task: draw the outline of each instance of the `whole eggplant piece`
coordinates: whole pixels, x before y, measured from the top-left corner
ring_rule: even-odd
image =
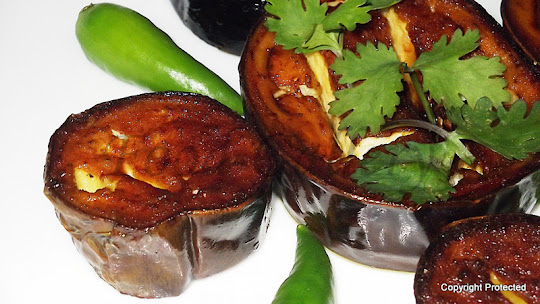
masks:
[[[99,276],[122,293],[145,298],[167,297],[179,295],[190,281],[217,273],[240,262],[257,249],[265,234],[268,222],[274,161],[266,147],[252,128],[240,116],[216,101],[202,95],[173,92],[163,92],[138,95],[99,104],[84,112],[70,116],[51,138],[44,173],[46,195],[54,205],[59,220],[72,237],[76,246],[94,268]]]
[[[174,8],[186,26],[196,35],[208,43],[226,52],[237,55],[241,53],[250,30],[255,23],[263,15],[265,0],[171,0]]]
[[[358,185],[350,176],[360,164],[356,156],[343,157],[343,152],[338,145],[328,116],[319,99],[321,85],[306,56],[283,48],[274,42],[275,34],[267,30],[263,20],[254,30],[248,40],[241,60],[240,71],[246,117],[254,124],[278,156],[280,165],[277,181],[277,190],[291,214],[299,223],[306,224],[332,250],[354,261],[381,268],[414,271],[420,255],[446,224],[460,219],[494,213],[529,212],[537,201],[540,181],[540,155],[534,154],[522,161],[511,161],[484,147],[470,143],[471,150],[482,166],[474,170],[458,170],[465,175],[456,186],[456,190],[447,201],[418,204],[408,201],[390,202]],[[503,28],[477,2],[466,0],[429,1],[425,0],[404,0],[391,8],[394,17],[404,23],[408,38],[412,44],[412,53],[421,54],[443,35],[450,35],[457,29],[477,29],[482,38],[472,56],[500,57],[503,64],[507,67],[504,76],[508,83],[507,88],[515,98],[523,98],[530,108],[535,101],[540,99],[540,74]],[[382,43],[395,46],[387,13],[374,11],[370,22],[344,34],[343,40],[344,48],[354,51],[357,43]],[[422,113],[406,89],[393,119],[421,119]],[[343,87],[338,76],[328,69],[336,57],[330,51],[322,51],[320,56],[327,65],[319,70],[328,71],[331,87],[334,91]],[[433,136],[415,128],[414,134],[399,138],[393,143],[418,142],[435,142]],[[375,136],[388,136],[388,131]]]

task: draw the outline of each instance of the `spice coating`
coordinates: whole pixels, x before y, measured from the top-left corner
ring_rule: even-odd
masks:
[[[75,244],[101,277],[121,292],[141,297],[160,297],[178,295],[192,279],[207,276],[225,269],[239,262],[257,248],[266,230],[274,163],[265,145],[241,117],[217,102],[201,95],[171,92],[135,96],[100,104],[85,112],[71,116],[52,136],[45,171],[45,193],[54,205],[59,219],[72,236]]]
[[[513,294],[528,303],[537,303],[540,299],[540,288],[538,284],[540,269],[540,216],[510,214],[489,216],[468,219],[452,223],[428,248],[420,260],[415,279],[415,292],[417,303],[508,303],[505,294],[495,289],[493,285],[501,284],[512,290]],[[461,286],[471,289],[463,292],[454,292]]]

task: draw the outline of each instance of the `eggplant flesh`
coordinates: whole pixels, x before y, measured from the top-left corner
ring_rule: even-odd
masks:
[[[356,184],[350,177],[359,165],[359,159],[354,156],[343,157],[343,152],[336,142],[329,118],[316,95],[304,94],[303,86],[319,91],[321,86],[305,55],[284,49],[274,43],[274,33],[268,32],[262,20],[251,32],[241,59],[240,72],[246,118],[254,124],[278,156],[280,165],[277,181],[277,191],[292,215],[299,223],[306,223],[330,249],[352,260],[376,267],[399,270],[414,271],[420,255],[445,225],[459,219],[494,213],[529,212],[537,201],[540,172],[540,155],[535,154],[522,161],[511,161],[475,143],[467,143],[476,158],[475,170],[454,167],[452,174],[458,173],[463,175],[450,199],[443,202],[432,202],[421,205],[405,200],[399,203],[386,201],[378,194],[371,193]],[[434,1],[420,0],[403,0],[390,10],[406,25],[407,33],[416,55],[431,48],[432,43],[444,35],[450,36],[457,29],[478,29],[482,38],[479,47],[472,55],[499,56],[507,68],[503,75],[508,83],[507,89],[515,99],[522,97],[530,107],[540,96],[540,75],[530,59],[526,57],[504,29],[476,2],[459,0]],[[387,11],[373,13],[371,22],[345,34],[343,40],[345,49],[354,50],[357,43],[373,42],[394,45]],[[423,111],[406,86],[396,113],[392,119],[423,119]],[[413,129],[414,135],[400,137],[393,143],[403,143],[407,141],[434,142],[434,137],[427,132]],[[336,57],[331,52],[324,51],[320,53],[328,68]],[[329,72],[332,90],[342,89],[337,76]],[[379,136],[389,135],[381,132]]]
[[[174,8],[183,22],[193,33],[206,42],[226,52],[236,55],[240,55],[248,35],[251,28],[263,14],[265,1],[263,0],[171,0]]]
[[[217,102],[201,95],[175,92],[164,92],[138,95],[100,104],[82,113],[70,116],[51,138],[44,175],[46,195],[54,205],[59,220],[71,236],[76,247],[87,259],[101,278],[122,293],[144,298],[154,298],[180,295],[190,281],[217,273],[240,262],[257,249],[265,234],[268,222],[274,161],[267,148],[254,130],[241,117]]]
[[[444,231],[427,249],[420,259],[415,277],[414,288],[417,303],[538,303],[540,299],[540,287],[538,283],[540,271],[540,217],[528,214],[500,214],[466,219],[452,223]],[[501,284],[512,290],[503,293],[493,287],[497,284]],[[459,288],[460,286],[471,290],[460,292],[452,292],[449,288]]]

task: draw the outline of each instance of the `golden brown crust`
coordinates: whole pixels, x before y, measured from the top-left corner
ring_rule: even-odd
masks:
[[[113,220],[124,226],[143,228],[167,219],[177,214],[197,210],[220,209],[237,205],[258,192],[271,172],[273,164],[269,153],[256,134],[239,116],[215,102],[201,96],[171,94],[141,96],[104,103],[80,114],[72,115],[52,136],[45,175],[47,192],[56,197],[89,214]],[[76,169],[81,169],[97,178],[115,182],[115,189],[99,189],[93,193],[79,190],[74,177]]]
[[[504,294],[491,288],[498,281],[509,287],[513,285],[525,286],[525,290],[514,291],[515,295],[519,297],[527,303],[537,303],[540,299],[540,287],[538,283],[540,267],[540,217],[532,215],[516,214],[507,214],[467,219],[453,223],[430,245],[420,259],[415,278],[415,295],[418,303],[510,303]],[[451,288],[474,288],[474,291],[454,292]],[[493,275],[497,278],[495,282]]]

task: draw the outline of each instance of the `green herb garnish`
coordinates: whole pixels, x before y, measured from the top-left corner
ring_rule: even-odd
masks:
[[[331,105],[330,113],[339,116],[351,111],[341,122],[340,129],[348,128],[349,137],[364,136],[368,128],[373,133],[377,133],[387,117],[391,117],[395,111],[395,106],[399,104],[399,98],[397,94],[403,90],[400,67],[406,66],[402,71],[411,75],[413,81],[419,82],[416,72],[422,72],[423,83],[419,85],[421,98],[426,91],[436,101],[448,109],[462,106],[465,99],[472,107],[480,97],[489,97],[498,106],[511,99],[509,93],[505,90],[506,80],[500,77],[506,68],[497,58],[488,58],[477,56],[467,59],[459,59],[477,48],[479,37],[478,31],[467,31],[464,35],[461,30],[457,30],[448,45],[446,35],[440,41],[434,44],[431,51],[421,53],[411,69],[404,64],[398,61],[395,51],[380,44],[377,49],[371,44],[357,46],[358,58],[352,51],[344,50],[342,58],[338,58],[331,67],[338,75],[342,75],[339,83],[352,84],[360,80],[365,80],[360,85],[335,92],[337,99]],[[424,107],[431,117],[431,109],[428,103]]]
[[[446,200],[455,190],[448,182],[452,162],[456,155],[468,164],[472,164],[474,157],[460,141],[465,139],[477,142],[508,158],[522,160],[532,153],[540,152],[540,102],[535,103],[531,111],[527,114],[527,104],[522,100],[517,101],[507,110],[500,105],[495,113],[491,100],[487,98],[480,98],[473,107],[465,103],[461,108],[454,107],[446,111],[447,116],[456,126],[455,130],[446,134],[446,140],[440,143],[428,144],[409,142],[405,145],[387,145],[386,150],[390,153],[378,152],[370,153],[368,158],[361,161],[361,167],[351,177],[370,191],[383,194],[385,198],[391,201],[400,201],[405,194],[409,194],[411,200],[418,204],[422,204],[428,201]]]
[[[448,173],[449,167],[454,157],[454,152],[447,149],[449,145],[446,141],[436,144],[421,144],[414,142],[408,142],[406,146],[401,144],[397,145],[389,145],[385,148],[389,153],[379,152],[369,153],[370,157],[363,160],[360,164],[366,169],[357,169],[351,177],[370,191],[377,193],[383,193],[384,198],[391,201],[401,201],[405,193],[410,195],[409,199],[419,204],[434,200],[443,200],[448,198],[450,192],[454,192],[453,188],[448,182]]]
[[[366,0],[347,0],[339,6],[323,20],[323,28],[328,31],[334,30],[341,31],[345,27],[349,32],[355,29],[357,24],[366,24],[371,20],[371,16],[369,12],[372,8],[369,6],[363,6],[366,4]]]
[[[468,104],[473,106],[476,101],[483,97],[488,97],[493,101],[495,106],[499,106],[504,102],[510,101],[510,94],[504,89],[508,83],[501,76],[506,69],[505,65],[500,62],[498,57],[488,58],[481,56],[475,56],[465,60],[459,59],[477,49],[480,36],[478,30],[469,30],[464,34],[459,28],[453,35],[451,40],[447,45],[447,36],[442,36],[440,40],[433,44],[431,51],[422,53],[414,63],[413,69],[421,72],[423,76],[423,85],[424,91],[429,93],[432,98],[447,109],[454,107],[460,107],[464,104],[463,99],[467,100]]]
[[[509,159],[514,159],[523,160],[531,153],[535,153],[540,152],[540,101],[535,102],[531,110],[527,115],[528,105],[522,100],[517,100],[507,111],[503,106],[499,106],[496,112],[493,111],[491,100],[482,97],[476,104],[474,108],[469,105],[464,105],[460,109],[454,108],[446,111],[447,117],[457,126],[454,132],[458,134],[460,138],[471,140],[483,145]]]
[[[296,52],[311,51],[306,45],[314,33],[317,25],[322,25],[323,21],[326,17],[327,7],[326,3],[320,4],[320,0],[279,0],[281,1],[270,0],[265,8],[267,12],[280,18],[269,18],[265,23],[266,27],[271,31],[276,32],[275,42],[282,45],[284,49],[295,49]],[[305,8],[303,6],[304,2]]]
[[[275,41],[285,49],[293,49],[298,53],[308,53],[321,50],[330,50],[341,57],[342,43],[339,38],[341,31],[345,28],[350,31],[354,30],[357,24],[365,24],[371,20],[370,10],[379,9],[390,6],[401,0],[347,0],[333,11],[327,14],[328,7],[326,2],[321,4],[319,0],[267,0],[266,11],[274,16],[267,19],[265,23],[268,30],[276,33]]]
[[[395,0],[347,0],[330,13],[326,3],[320,4],[319,0],[269,0],[266,9],[272,16],[265,23],[270,31],[276,32],[275,41],[286,49],[293,49],[298,53],[309,53],[321,50],[331,50],[338,56],[330,68],[341,77],[339,82],[346,85],[345,89],[333,92],[337,100],[331,102],[330,115],[343,116],[339,124],[340,131],[346,129],[350,138],[363,137],[369,131],[374,134],[379,132],[387,119],[393,116],[400,101],[399,93],[404,90],[403,83],[405,73],[411,77],[414,89],[420,98],[428,119],[432,123],[416,121],[415,125],[437,132],[445,141],[429,144],[410,142],[404,144],[388,145],[385,152],[373,152],[360,162],[360,167],[351,177],[371,192],[380,193],[389,201],[401,201],[404,197],[418,204],[448,199],[455,190],[449,181],[452,164],[456,156],[470,165],[476,160],[461,140],[470,140],[485,146],[509,159],[524,159],[531,153],[540,152],[540,102],[536,102],[529,114],[526,103],[520,99],[507,109],[502,104],[510,101],[510,95],[505,89],[507,82],[502,76],[506,68],[497,57],[469,56],[479,45],[480,33],[476,30],[456,30],[450,40],[445,36],[432,45],[431,51],[422,52],[411,68],[400,61],[393,48],[380,44],[376,46],[371,43],[357,45],[356,53],[343,49],[341,38],[343,29],[351,31],[359,24],[364,24],[372,20],[369,11],[388,7],[399,2]],[[446,108],[446,115],[456,127],[454,131],[448,132],[433,124],[435,119],[428,97]]]
[[[369,128],[373,134],[379,132],[380,128],[385,122],[384,116],[392,117],[401,98],[396,93],[403,90],[402,75],[399,68],[401,64],[392,48],[388,48],[383,44],[379,44],[377,49],[373,44],[369,43],[365,45],[357,44],[357,51],[362,57],[356,56],[353,52],[346,50],[343,54],[343,58],[337,58],[330,68],[341,76],[339,83],[350,84],[363,80],[363,84],[334,92],[337,100],[331,103],[330,114],[340,116],[351,111],[340,123],[339,129],[347,129],[350,138],[354,138],[359,135],[363,137]]]

